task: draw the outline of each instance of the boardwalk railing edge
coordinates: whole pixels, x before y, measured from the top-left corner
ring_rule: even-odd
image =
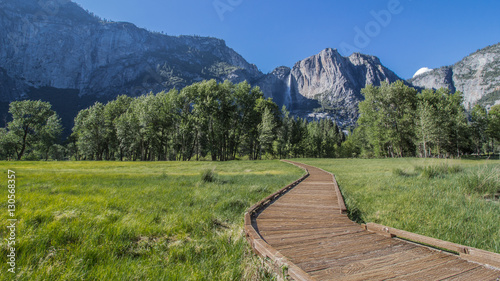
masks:
[[[396,237],[420,244],[430,246],[434,248],[442,249],[453,252],[458,253],[460,257],[468,261],[474,262],[492,267],[500,271],[500,254],[491,252],[446,241],[402,230],[373,223],[367,223],[362,226],[368,231],[384,235],[392,238]]]
[[[344,199],[337,181],[335,175],[332,173],[320,168],[316,167],[318,169],[322,171],[331,175],[332,177],[333,182],[335,191],[338,199],[338,203],[340,207],[340,213],[343,214],[347,214],[348,212],[345,203]]]
[[[460,257],[466,260],[489,266],[500,270],[500,254],[462,245],[414,233],[373,223],[368,223],[361,225],[368,231],[373,232],[394,238],[395,237],[407,240],[434,248],[447,250],[448,251],[458,253]],[[316,167],[318,169],[332,175],[334,184],[342,214],[348,213],[338,184],[335,175],[323,169]]]
[[[297,185],[309,176],[308,170],[294,162],[286,160],[282,161],[296,166],[305,170],[306,174],[296,181],[249,208],[245,214],[245,231],[246,237],[255,253],[268,261],[272,261],[271,266],[279,273],[286,269],[289,277],[295,280],[314,280],[310,275],[289,260],[278,251],[268,244],[257,231],[254,226],[254,221],[259,212]],[[460,257],[466,260],[491,267],[500,271],[500,254],[461,245],[454,243],[385,226],[374,223],[368,223],[361,225],[365,230],[393,238],[399,238],[434,248],[447,250],[448,251],[458,253]],[[333,176],[332,177],[337,196],[341,214],[346,214],[347,210],[344,200],[334,174],[319,168],[317,168]]]
[[[302,169],[306,172],[302,177],[275,193],[267,197],[258,203],[249,208],[245,214],[244,223],[245,221],[245,227],[244,229],[246,237],[254,252],[268,262],[271,261],[270,265],[272,266],[277,273],[281,274],[285,272],[290,277],[298,281],[309,281],[314,279],[303,270],[296,265],[267,243],[255,228],[253,222],[257,214],[266,207],[287,192],[296,186],[310,175],[306,168],[301,167],[290,161],[283,161],[294,165]]]
[[[496,269],[500,269],[500,254],[491,252],[446,241],[393,228],[373,223],[368,223],[362,225],[366,230],[394,238],[395,237],[407,240],[432,247],[432,248],[443,249],[452,252],[458,253],[461,258],[469,261],[478,263],[492,267]],[[343,214],[348,213],[338,184],[335,175],[323,169],[316,167],[318,169],[332,175],[334,184],[339,202],[339,206],[341,206],[341,213]]]

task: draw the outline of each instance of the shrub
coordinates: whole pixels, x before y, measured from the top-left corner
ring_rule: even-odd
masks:
[[[419,174],[420,174],[421,177],[429,179],[440,177],[443,177],[448,174],[454,174],[462,172],[463,170],[461,167],[456,165],[450,166],[447,164],[442,164],[440,165],[435,165],[424,167],[420,167],[422,166],[415,167],[415,172]]]
[[[395,176],[397,176],[404,177],[408,175],[403,169],[399,168],[395,168],[392,170],[392,174]]]
[[[463,169],[462,167],[457,165],[452,165],[454,166],[448,166],[448,173],[451,174],[455,174],[460,173],[464,170]]]
[[[218,175],[215,171],[215,168],[211,168],[213,169],[206,169],[201,172],[201,181],[204,182],[213,182],[217,181]]]
[[[460,181],[469,192],[479,193],[481,196],[493,195],[500,192],[500,167],[490,167],[486,166],[474,170],[467,174],[463,175],[460,179]]]
[[[430,179],[443,176],[445,174],[447,174],[448,169],[443,166],[445,165],[441,165],[437,166],[431,166],[425,167],[423,168],[421,173],[420,176],[424,178]]]

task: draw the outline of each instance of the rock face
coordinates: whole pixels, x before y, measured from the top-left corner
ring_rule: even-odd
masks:
[[[454,86],[453,77],[453,69],[450,67],[442,67],[442,68],[431,70],[433,71],[428,72],[418,75],[408,81],[414,85],[414,86],[422,88],[431,88],[435,89],[446,88],[453,92],[456,90]]]
[[[159,91],[175,87],[179,88],[204,79],[230,80],[234,82],[257,80],[262,75],[255,65],[250,64],[221,40],[213,38],[186,36],[175,37],[147,31],[129,23],[115,22],[105,22],[93,16],[74,3],[67,0],[0,0],[0,78],[2,82],[0,89],[0,101],[5,102],[28,96],[30,88],[49,87],[59,89],[74,89],[79,91],[79,96],[90,95],[112,98],[119,94],[139,95],[152,91]],[[15,91],[7,90],[15,87]]]
[[[288,82],[289,80],[291,69],[285,66],[282,66],[275,69],[270,73],[261,78],[257,83],[257,84],[261,89],[267,98],[271,97],[279,105],[285,105],[290,109],[290,103],[285,96],[289,88]]]
[[[461,61],[452,66],[444,67],[423,74],[410,79],[408,82],[417,87],[438,89],[443,87],[451,90],[452,92],[459,91],[464,94],[464,105],[469,109],[477,103],[488,107],[496,103],[500,103],[500,43],[480,50],[466,57]]]
[[[323,116],[327,115],[346,125],[353,124],[357,118],[357,105],[363,98],[360,92],[367,84],[379,85],[383,81],[391,83],[401,79],[391,71],[382,65],[379,59],[375,57],[356,53],[348,57],[341,56],[337,50],[328,48],[318,54],[297,62],[291,70],[283,67],[278,68],[257,82],[260,87],[280,105],[285,105],[295,113],[302,115],[310,113],[314,110],[318,115]]]
[[[105,102],[121,94],[133,96],[175,88],[179,89],[192,83],[208,79],[227,80],[237,83],[245,80],[255,86],[260,86],[266,97],[272,97],[279,106],[285,105],[293,114],[303,117],[332,118],[345,126],[353,125],[358,117],[357,106],[363,98],[360,92],[368,84],[379,85],[383,82],[393,83],[401,78],[382,65],[378,58],[357,53],[345,58],[334,49],[326,49],[318,54],[298,62],[291,68],[283,66],[266,75],[262,74],[255,65],[249,63],[220,39],[194,36],[171,36],[147,31],[129,23],[104,21],[94,16],[69,0],[0,0],[0,120],[4,120],[7,115],[7,106],[10,101],[22,99],[41,99],[51,102],[63,120],[63,124],[67,131],[71,130],[72,122],[78,111],[98,101]],[[475,102],[485,98],[494,99],[499,93],[499,45],[478,52],[452,67],[446,67],[420,75],[410,81],[416,86],[440,88],[444,87],[465,92],[467,102]]]

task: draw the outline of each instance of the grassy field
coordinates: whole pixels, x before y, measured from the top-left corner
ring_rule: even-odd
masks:
[[[340,186],[352,218],[360,222],[373,222],[465,245],[500,253],[500,205],[498,200],[490,200],[495,193],[500,192],[500,161],[472,160],[402,159],[385,159],[381,160],[345,159],[334,160],[324,159],[297,159],[297,161],[322,168],[335,174]]]
[[[247,208],[301,176],[304,170],[278,161],[243,161],[222,163],[198,162],[125,163],[115,162],[0,162],[0,171],[2,186],[7,186],[7,169],[16,171],[16,217],[18,221],[16,234],[17,280],[259,280],[271,278],[251,253],[243,234],[243,214]],[[7,256],[9,252],[5,238],[9,235],[7,227],[1,226],[0,231],[0,280],[15,280],[14,276],[7,272]],[[0,220],[2,225],[7,225],[7,187],[0,190]]]
[[[16,235],[17,280],[264,280],[273,278],[251,253],[242,233],[244,212],[248,207],[300,177],[304,171],[291,165],[275,161],[239,161],[223,163],[199,162],[124,163],[120,162],[0,162],[0,174],[6,187],[8,169],[16,171],[16,217],[18,221]],[[320,167],[336,174],[353,219],[363,222],[374,222],[462,244],[500,253],[500,204],[494,200],[484,200],[500,190],[500,161],[397,159],[372,160],[352,159],[298,159],[297,161]],[[14,280],[13,276],[8,273],[7,256],[9,252],[5,238],[10,234],[6,227],[0,227],[0,280]],[[7,188],[0,190],[0,221],[7,226]]]

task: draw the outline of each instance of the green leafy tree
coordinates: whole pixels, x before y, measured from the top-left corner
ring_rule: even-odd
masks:
[[[416,143],[419,148],[421,156],[426,158],[430,156],[432,148],[438,142],[440,133],[439,130],[440,118],[439,111],[443,97],[440,94],[433,90],[425,90],[420,94],[418,96],[418,104],[416,118],[416,131],[417,139]]]
[[[286,108],[286,106],[283,106],[281,112],[282,120],[281,124],[278,128],[276,149],[280,159],[284,158],[288,158],[290,156],[291,144],[291,137],[292,123],[293,121],[289,111]]]
[[[252,88],[247,82],[243,82],[236,85],[234,93],[235,97],[235,101],[237,108],[234,114],[232,127],[233,129],[231,135],[234,136],[234,146],[232,151],[236,156],[237,150],[240,150],[242,155],[248,155],[251,160],[254,157],[259,135],[258,126],[261,121],[261,113],[256,105],[265,97],[259,87]]]
[[[299,118],[293,118],[291,122],[291,128],[290,132],[291,136],[290,141],[290,151],[293,157],[303,157],[305,153],[305,142],[307,134],[307,121]]]
[[[43,128],[40,133],[40,140],[37,146],[40,152],[44,155],[46,160],[48,160],[50,151],[52,150],[59,140],[60,137],[63,130],[61,120],[58,116],[54,114],[48,118],[46,124]]]
[[[360,114],[359,125],[364,127],[368,139],[376,156],[382,156],[386,155],[394,157],[397,156],[402,157],[413,154],[415,150],[413,141],[415,137],[415,116],[417,104],[417,93],[415,89],[407,86],[400,80],[392,84],[384,83],[379,87],[368,86],[361,91],[365,97],[365,101],[361,102],[359,106]]]
[[[140,127],[138,118],[134,110],[134,101],[131,105],[129,109],[123,114],[115,120],[116,131],[117,137],[119,142],[120,150],[125,158],[129,160],[135,160],[139,157],[142,138],[140,134]]]
[[[107,147],[106,138],[106,128],[103,123],[104,119],[104,111],[105,107],[101,102],[96,102],[93,106],[87,109],[80,111],[75,120],[75,124],[73,129],[73,133],[77,139],[77,144],[79,152],[87,159],[99,160],[103,160],[104,153]]]
[[[104,116],[104,120],[105,136],[104,136],[106,145],[105,152],[105,159],[110,160],[115,159],[115,155],[121,160],[123,159],[123,152],[119,144],[119,140],[117,136],[117,132],[116,123],[117,119],[127,111],[133,99],[125,95],[121,95],[114,100],[109,102],[105,105],[103,114]]]
[[[6,128],[0,128],[0,155],[1,159],[7,159],[9,160],[15,158],[16,152],[16,146],[17,144],[15,135],[7,130]]]
[[[364,134],[362,127],[358,127],[350,132],[343,143],[341,144],[340,148],[339,157],[346,158],[355,158],[361,156],[363,153],[363,149],[366,149],[366,142]],[[366,151],[364,154],[367,155]]]
[[[471,118],[472,138],[476,149],[476,153],[479,155],[483,146],[487,141],[488,121],[488,115],[486,109],[480,105],[475,105],[471,112]]]
[[[199,128],[197,126],[196,118],[193,112],[192,103],[195,97],[195,93],[183,90],[178,94],[172,91],[169,92],[169,96],[171,100],[175,100],[175,105],[170,107],[170,115],[174,124],[176,133],[175,142],[177,144],[178,158],[180,160],[189,161],[196,152],[198,145]]]
[[[322,149],[322,131],[318,122],[313,121],[308,123],[307,126],[306,149],[307,147],[306,155],[312,157],[317,158],[321,157]]]
[[[492,142],[492,146],[495,151],[496,144],[500,143],[500,105],[494,105],[490,110],[488,116],[488,128],[487,133]]]
[[[51,144],[59,139],[62,130],[60,120],[52,109],[50,103],[46,102],[26,100],[27,101],[15,101],[10,104],[9,111],[12,116],[13,120],[8,123],[8,131],[5,142],[8,143],[9,150],[16,150],[17,158],[20,161],[28,150],[33,151],[38,148],[42,147],[48,150]]]
[[[273,154],[273,143],[275,139],[275,131],[276,125],[275,118],[270,109],[266,107],[262,116],[262,120],[258,127],[259,138],[260,150],[260,158],[264,154]]]
[[[321,130],[321,148],[320,157],[329,158],[333,158],[336,156],[337,152],[343,141],[345,141],[345,135],[336,123],[329,119],[323,119],[319,121],[319,125]]]

